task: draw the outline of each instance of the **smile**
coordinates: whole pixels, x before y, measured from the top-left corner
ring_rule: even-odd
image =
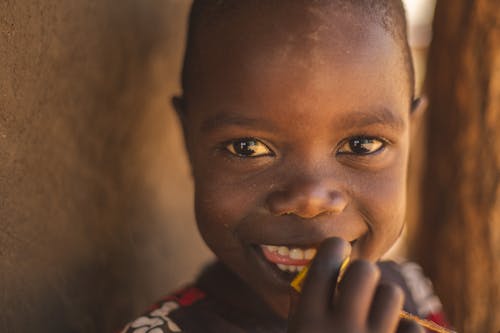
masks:
[[[317,252],[317,247],[302,247],[278,245],[259,245],[260,251],[265,260],[280,271],[287,273],[286,277],[287,281],[311,263]],[[351,247],[353,247],[357,240],[350,241]]]
[[[282,271],[292,273],[300,272],[303,268],[309,264],[316,254],[316,248],[304,248],[269,245],[261,245],[260,247],[265,258],[279,269]]]

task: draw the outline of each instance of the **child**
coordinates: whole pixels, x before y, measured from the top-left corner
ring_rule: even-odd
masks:
[[[404,11],[400,1],[390,0],[195,0],[191,13],[182,81],[183,95],[173,100],[182,124],[195,182],[195,207],[199,232],[220,261],[204,271],[193,286],[164,299],[147,314],[128,325],[123,332],[315,332],[420,332],[420,325],[398,319],[401,309],[421,315],[422,305],[439,311],[439,302],[429,293],[428,303],[418,303],[407,280],[405,270],[394,263],[375,263],[397,240],[402,230],[405,211],[408,150],[412,125],[425,106],[413,96],[414,80],[412,62],[406,38]],[[290,289],[290,280],[314,258],[301,296]],[[336,279],[342,260],[349,255],[352,261],[339,287]]]

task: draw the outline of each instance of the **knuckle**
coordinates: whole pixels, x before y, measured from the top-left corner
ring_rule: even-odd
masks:
[[[423,333],[425,332],[423,328],[421,326],[416,323],[412,321],[405,321],[404,325],[400,326],[403,328],[399,330],[398,329],[398,333]]]
[[[404,293],[400,286],[399,286],[395,284],[391,284],[383,283],[378,286],[380,293],[386,298],[393,300],[402,300],[404,297]]]
[[[380,277],[380,270],[375,264],[368,261],[367,260],[359,259],[350,264],[349,270],[353,273],[362,275],[366,276],[370,276],[376,278]]]
[[[307,275],[307,279],[305,280],[312,279],[312,277],[322,276],[326,274],[330,275],[331,273],[331,269],[324,260],[321,260],[321,258],[317,258],[310,267]]]
[[[329,256],[333,255],[342,258],[348,255],[350,250],[350,244],[346,241],[340,238],[336,237],[331,237],[323,241],[321,245],[319,250],[320,250],[318,254],[324,253],[325,255]]]
[[[310,268],[310,273],[316,272],[321,274],[326,273],[331,273],[332,269],[338,266],[349,253],[350,251],[350,247],[349,243],[344,240],[339,238],[333,237],[334,238],[329,238],[323,241],[321,244]]]

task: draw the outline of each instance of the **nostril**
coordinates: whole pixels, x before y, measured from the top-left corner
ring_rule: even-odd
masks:
[[[267,205],[270,213],[277,216],[289,214],[294,214],[303,218],[312,218],[322,214],[334,214],[342,212],[347,205],[347,200],[345,195],[338,191],[327,191],[317,188],[309,191],[279,191],[271,193],[267,199]]]
[[[332,212],[340,212],[344,210],[347,205],[348,201],[346,196],[342,193],[338,191],[330,191],[329,194],[328,210]]]
[[[341,213],[344,209],[346,205],[346,200],[344,200],[342,196],[336,195],[327,195],[319,197],[310,197],[303,200],[301,205],[296,208],[295,213],[304,218],[312,218],[324,214],[336,214]]]
[[[277,191],[272,193],[271,193],[267,199],[267,205],[269,210],[271,214],[276,215],[283,215],[290,214],[294,213],[293,205],[288,194],[284,191]]]

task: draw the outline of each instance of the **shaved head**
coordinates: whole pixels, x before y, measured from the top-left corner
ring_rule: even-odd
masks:
[[[203,67],[208,65],[204,61],[208,53],[216,53],[218,57],[230,57],[242,45],[250,45],[262,51],[263,57],[270,53],[275,57],[281,57],[302,55],[304,67],[309,62],[328,62],[327,53],[317,50],[327,47],[336,41],[345,39],[344,45],[362,43],[369,31],[367,27],[374,24],[380,27],[393,38],[399,46],[403,68],[407,73],[410,101],[414,99],[414,69],[407,38],[407,29],[404,8],[400,0],[294,0],[285,2],[281,0],[194,0],[189,19],[189,29],[182,76],[182,87],[185,94],[197,84],[203,72]],[[347,19],[355,25],[349,35],[338,29],[336,22]],[[335,50],[333,45],[330,51],[350,53],[349,47]],[[224,46],[221,47],[220,39],[224,41]]]
[[[404,9],[397,0],[195,0],[191,12],[183,75],[183,96],[173,100],[181,121],[195,185],[195,209],[198,228],[206,244],[227,267],[258,293],[277,314],[286,319],[290,309],[290,278],[297,267],[281,267],[263,252],[268,244],[301,248],[315,248],[326,239],[333,236],[342,238],[352,245],[351,258],[376,261],[394,244],[403,229],[406,204],[407,168],[411,128],[417,112],[413,112],[413,68],[407,41]]]

